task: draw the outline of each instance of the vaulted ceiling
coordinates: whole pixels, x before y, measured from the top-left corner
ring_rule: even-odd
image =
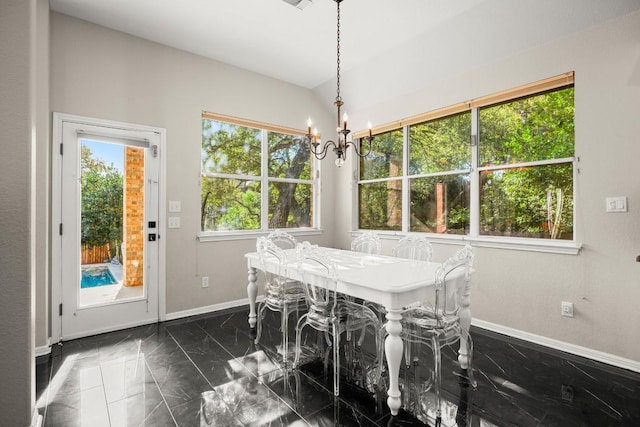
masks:
[[[403,90],[411,88],[416,78],[423,87],[447,73],[454,74],[530,49],[640,8],[639,0],[344,0],[341,4],[341,69],[343,74],[356,70],[363,74],[372,67],[384,66],[388,69],[389,81],[402,81]],[[336,90],[326,90],[335,85],[336,65],[336,3],[332,0],[312,0],[308,6],[301,10],[282,0],[50,0],[52,10],[137,36],[315,90],[318,94],[326,92],[326,100],[331,102]],[[419,62],[405,61],[413,56],[422,58]],[[414,71],[403,74],[404,67],[411,67]]]

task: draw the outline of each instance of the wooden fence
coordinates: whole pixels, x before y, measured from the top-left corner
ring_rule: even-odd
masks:
[[[110,258],[109,248],[109,244],[101,246],[95,246],[90,248],[86,245],[82,245],[81,250],[81,264],[92,264],[109,262]]]

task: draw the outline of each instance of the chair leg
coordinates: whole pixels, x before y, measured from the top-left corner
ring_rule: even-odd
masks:
[[[404,351],[405,365],[408,371],[411,365],[411,342],[407,340],[404,344]]]
[[[378,358],[377,365],[377,372],[375,378],[375,384],[380,384],[381,379],[384,366],[384,343],[386,330],[384,327],[375,332],[377,333],[376,347]]]
[[[441,422],[441,358],[441,352],[439,343],[437,338],[433,338],[432,341],[434,360],[434,387],[436,410],[436,423],[438,426]]]
[[[282,307],[281,318],[281,331],[282,335],[283,355],[283,362],[285,366],[288,362],[288,320],[289,314],[288,310],[288,306],[285,302]]]
[[[261,336],[262,330],[262,321],[264,316],[264,312],[267,307],[267,306],[264,302],[261,302],[258,309],[257,320],[257,332],[255,340],[255,344],[258,344]]]
[[[301,341],[301,334],[304,323],[306,321],[307,313],[304,313],[299,319],[296,326],[296,339],[295,352],[294,367],[299,367],[299,361],[302,344]]]
[[[467,331],[462,331],[461,336],[461,344],[463,340],[466,344],[466,368],[462,368],[461,355],[458,357],[461,368],[466,374],[466,377],[474,390],[477,389],[477,382],[473,373],[473,341],[469,332]],[[462,352],[462,343],[459,351]]]
[[[339,381],[340,369],[339,346],[340,336],[338,330],[337,325],[333,324],[332,329],[333,327],[333,364],[334,396],[339,396]]]

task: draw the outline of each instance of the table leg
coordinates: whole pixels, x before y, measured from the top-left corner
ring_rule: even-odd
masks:
[[[385,341],[385,353],[388,365],[389,379],[389,386],[387,403],[390,409],[392,415],[397,415],[401,404],[401,394],[399,388],[399,370],[403,352],[403,343],[400,336],[402,329],[400,321],[402,317],[400,310],[392,310],[388,308],[386,316],[387,321],[386,328],[388,335]]]
[[[257,321],[256,309],[257,287],[257,276],[256,269],[252,267],[249,267],[248,272],[248,279],[247,292],[249,301],[250,309],[249,317],[248,321],[251,328],[255,328]]]

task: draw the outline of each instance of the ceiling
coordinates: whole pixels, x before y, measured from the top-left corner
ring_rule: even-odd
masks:
[[[428,58],[438,55],[438,61],[431,61],[430,69],[436,62],[441,73],[459,73],[463,70],[518,53],[616,17],[640,9],[640,0],[343,0],[341,4],[341,72],[345,74],[359,67],[363,73],[382,59],[398,59],[415,53]],[[303,11],[281,0],[50,0],[52,10],[143,38],[210,58],[311,89],[322,90],[335,85],[336,65],[336,3],[331,0],[314,0]],[[428,78],[438,79],[439,70],[430,70],[419,77],[423,86],[429,83]],[[389,73],[397,72],[391,67]],[[397,80],[405,79],[399,74]]]

